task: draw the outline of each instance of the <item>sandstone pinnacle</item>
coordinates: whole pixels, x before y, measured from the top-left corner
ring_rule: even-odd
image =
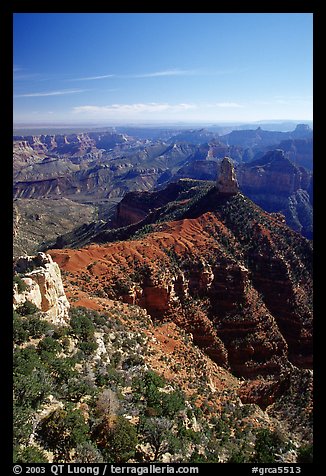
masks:
[[[239,192],[239,185],[237,181],[233,164],[229,157],[225,157],[222,161],[220,167],[220,171],[217,180],[217,189],[219,193],[233,195]]]

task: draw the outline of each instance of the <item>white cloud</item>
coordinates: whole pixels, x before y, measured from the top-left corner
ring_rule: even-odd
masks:
[[[167,70],[140,74],[130,75],[130,77],[137,78],[146,78],[156,77],[177,76],[187,76],[195,74],[196,72],[192,70],[180,70],[177,69],[173,70]]]
[[[109,74],[105,75],[93,76],[77,78],[71,79],[66,80],[68,81],[83,81],[94,80],[98,80],[110,78],[115,77],[115,75],[113,74]]]
[[[243,108],[244,106],[238,103],[234,102],[218,102],[220,103],[216,103],[216,107],[223,108]]]
[[[98,80],[110,78],[126,79],[141,78],[169,77],[170,76],[187,76],[196,74],[196,71],[192,70],[170,69],[172,70],[167,70],[145,73],[115,74],[109,74],[92,76],[69,79],[66,81],[79,81]]]
[[[72,109],[75,114],[88,114],[104,116],[108,116],[108,117],[121,114],[126,115],[134,115],[140,113],[147,113],[170,112],[178,112],[196,108],[196,106],[192,104],[182,103],[172,105],[167,103],[136,103],[132,104],[115,104],[104,106],[84,105],[86,106],[77,106]]]
[[[80,89],[74,89],[72,90],[60,90],[56,91],[42,92],[28,93],[15,95],[15,97],[40,97],[57,96],[62,95],[80,93],[88,90]]]

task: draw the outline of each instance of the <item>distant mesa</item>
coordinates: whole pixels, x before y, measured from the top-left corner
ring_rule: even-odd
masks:
[[[302,132],[311,133],[312,131],[312,130],[308,124],[297,124],[296,129],[295,127],[294,133]]]
[[[225,157],[222,161],[220,167],[220,172],[217,179],[217,189],[220,194],[231,195],[236,195],[239,191],[239,185],[236,176],[233,164],[229,157]]]

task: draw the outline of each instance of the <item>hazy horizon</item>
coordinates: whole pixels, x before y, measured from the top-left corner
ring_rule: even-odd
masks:
[[[14,123],[16,128],[21,124],[82,125],[86,124],[107,125],[178,124],[202,124],[274,122],[312,122],[312,14],[302,13],[193,13],[130,13],[91,13],[15,13],[14,19]]]

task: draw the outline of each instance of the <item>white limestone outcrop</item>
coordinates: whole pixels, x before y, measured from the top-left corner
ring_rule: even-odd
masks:
[[[35,256],[22,256],[16,259],[14,263],[14,273],[18,273],[26,286],[25,290],[20,292],[17,284],[14,284],[13,303],[14,310],[29,300],[44,313],[46,318],[53,323],[62,325],[66,323],[68,319],[68,312],[70,305],[65,294],[64,290],[59,266],[52,259],[50,255],[43,253],[39,253]]]

